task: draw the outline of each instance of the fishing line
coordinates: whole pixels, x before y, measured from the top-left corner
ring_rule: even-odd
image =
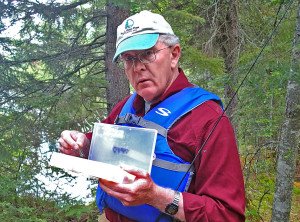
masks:
[[[200,154],[206,144],[211,137],[216,128],[221,120],[221,119],[228,108],[231,104],[233,100],[242,86],[252,70],[258,61],[266,47],[270,43],[272,39],[275,35],[275,33],[285,17],[289,11],[292,5],[294,0],[290,0],[289,6],[287,2],[287,7],[283,15],[279,21],[276,24],[273,29],[271,33],[264,43],[260,51],[244,77],[238,87],[221,114],[216,121],[213,127],[210,131],[207,137],[203,143],[198,151],[190,164],[190,166],[179,183],[176,189],[177,192],[179,188],[185,179],[185,178],[190,171],[195,161]],[[158,222],[161,217],[162,217],[163,213],[162,213],[156,218],[156,222]],[[281,8],[283,4],[282,2],[281,6]]]
[[[180,182],[177,187],[176,189],[177,191],[184,180],[186,176],[189,172],[198,156],[199,156],[205,145],[206,145],[212,134],[215,130],[221,119],[228,108],[231,104],[233,100],[242,86],[259,59],[266,47],[270,43],[271,39],[275,36],[275,32],[276,32],[279,26],[282,22],[288,12],[289,11],[294,0],[291,0],[283,15],[279,21],[274,28],[272,32],[267,39],[263,45],[261,49],[256,58],[252,64],[244,77],[233,95],[221,114],[216,121],[208,136],[207,137],[198,151],[191,163],[190,166]]]

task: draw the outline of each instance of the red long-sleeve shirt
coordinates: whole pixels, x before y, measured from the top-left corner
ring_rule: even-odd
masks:
[[[223,116],[201,153],[201,162],[199,157],[195,162],[195,174],[189,188],[188,192],[183,192],[183,202],[186,221],[197,222],[213,221],[226,222],[230,222],[245,221],[244,211],[245,209],[245,200],[243,179],[237,147],[233,130],[229,120],[227,116]],[[199,149],[207,137],[216,121],[222,113],[220,105],[213,101],[207,101],[193,110],[178,121],[174,125],[168,132],[168,142],[173,152],[184,160],[191,162]],[[160,100],[161,101],[184,88],[191,85],[181,69],[180,74]],[[116,105],[108,117],[102,122],[112,124],[124,105],[128,98],[126,98]],[[131,220],[107,208],[105,212],[107,219],[113,222],[127,222]],[[145,114],[144,107],[144,101],[139,95],[133,104],[138,116],[142,116]]]

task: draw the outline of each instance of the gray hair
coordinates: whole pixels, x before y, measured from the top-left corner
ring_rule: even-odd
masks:
[[[168,46],[173,46],[175,45],[180,43],[178,42],[180,42],[178,37],[176,35],[170,34],[160,34],[158,41],[163,43]]]

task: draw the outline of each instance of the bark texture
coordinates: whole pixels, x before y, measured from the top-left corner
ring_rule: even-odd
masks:
[[[233,117],[238,103],[237,96],[233,97],[235,92],[235,88],[234,88],[237,84],[236,67],[238,59],[240,42],[239,39],[238,11],[238,4],[236,0],[224,1],[220,1],[219,10],[220,15],[219,22],[219,28],[220,32],[219,33],[218,40],[222,54],[222,56],[224,59],[226,72],[228,76],[227,80],[225,83],[225,93],[224,91],[226,101],[228,102],[232,99],[231,103],[227,110],[227,114],[233,122]]]
[[[107,13],[106,46],[106,51],[105,49],[106,55],[105,63],[106,69],[106,79],[108,83],[106,90],[107,108],[108,114],[114,106],[122,99],[130,93],[129,88],[129,83],[123,70],[119,69],[117,65],[112,62],[113,57],[116,49],[115,45],[117,36],[117,28],[129,15],[128,9],[121,8],[117,6],[112,3],[108,3],[106,9]]]
[[[296,162],[299,145],[300,125],[300,2],[299,0],[298,5],[297,19],[295,35],[293,46],[292,62],[291,67],[290,76],[287,87],[286,108],[285,120],[282,129],[278,153],[276,182],[273,206],[272,217],[271,222],[286,222],[290,221],[291,204],[293,191],[293,184],[295,176]]]

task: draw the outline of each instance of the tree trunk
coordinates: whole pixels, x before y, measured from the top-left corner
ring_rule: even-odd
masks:
[[[224,59],[226,72],[228,76],[227,80],[225,83],[225,93],[224,91],[226,101],[228,102],[233,98],[233,99],[231,103],[227,110],[227,114],[233,122],[233,118],[237,105],[238,101],[236,95],[234,98],[233,97],[235,92],[235,86],[237,85],[236,66],[238,60],[239,50],[239,38],[238,23],[237,0],[231,0],[229,1],[220,1],[219,10],[220,15],[219,22],[220,33],[219,34],[219,42],[222,53]]]
[[[115,46],[117,34],[117,26],[121,24],[123,20],[129,16],[129,12],[127,9],[121,8],[117,6],[112,3],[108,3],[106,8],[107,14],[106,42],[106,48],[105,52],[106,54],[105,58],[106,74],[106,79],[108,83],[106,88],[107,108],[108,114],[116,104],[127,95],[129,95],[129,83],[124,73],[124,70],[119,69],[112,61],[116,48]]]
[[[290,217],[291,204],[292,198],[293,185],[295,174],[297,153],[299,144],[300,126],[300,50],[300,2],[299,0],[295,36],[293,46],[292,61],[290,75],[287,87],[286,108],[285,120],[282,128],[281,137],[279,145],[277,165],[277,173],[273,205],[272,216],[271,222],[288,222]]]

